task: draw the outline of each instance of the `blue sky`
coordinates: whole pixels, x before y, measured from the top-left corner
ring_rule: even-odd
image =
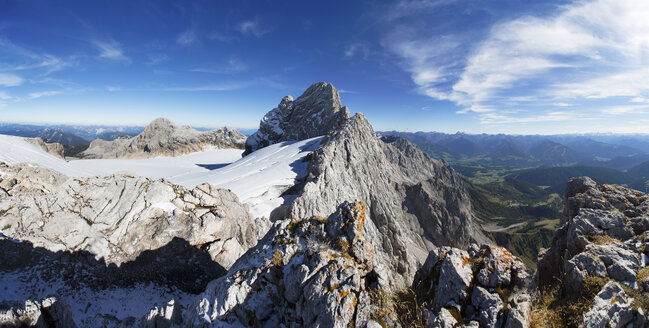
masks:
[[[550,134],[592,132],[649,133],[649,0],[544,1],[496,0],[298,1],[0,1],[0,122],[142,124],[162,115],[183,124],[214,127],[226,125],[242,128],[257,128],[260,118],[287,94],[297,96],[314,81],[332,82],[340,91],[343,104],[366,115],[377,130],[430,131],[482,133]]]

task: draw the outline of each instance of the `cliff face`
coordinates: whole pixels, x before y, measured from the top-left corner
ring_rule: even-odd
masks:
[[[346,199],[354,199],[367,203],[368,223],[368,237],[377,250],[377,261],[385,266],[386,279],[396,287],[403,287],[410,283],[415,272],[420,266],[433,246],[449,246],[466,247],[470,242],[489,243],[474,224],[469,197],[460,178],[448,164],[432,159],[415,146],[402,139],[385,142],[377,138],[371,126],[362,114],[358,113],[339,130],[327,136],[325,144],[313,153],[310,164],[310,173],[295,201],[286,209],[290,217],[302,217],[331,212]]]
[[[266,114],[260,122],[259,130],[248,138],[246,142],[246,154],[275,143],[286,141],[304,140],[314,137],[325,135],[339,128],[350,116],[348,107],[342,107],[339,95],[331,83],[320,82],[312,85],[299,97],[295,100],[290,96],[284,97],[278,106]]]
[[[234,129],[226,127],[206,132],[200,132],[188,126],[179,126],[164,118],[160,118],[151,122],[140,135],[132,138],[121,138],[110,141],[99,139],[94,140],[86,150],[79,154],[79,157],[87,159],[112,158],[144,158],[160,156],[176,156],[204,150],[206,147],[213,146],[220,148],[227,148],[244,149],[246,137]]]

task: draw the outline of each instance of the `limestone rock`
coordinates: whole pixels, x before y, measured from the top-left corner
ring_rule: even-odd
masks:
[[[320,82],[312,85],[299,97],[295,100],[290,96],[284,97],[278,106],[266,114],[260,123],[259,130],[249,137],[246,142],[246,154],[269,145],[284,141],[294,141],[308,139],[314,137],[326,135],[340,127],[350,116],[349,111],[346,107],[342,107],[339,95],[331,83]]]
[[[225,276],[210,283],[205,291],[184,314],[184,324],[190,326],[210,325],[219,326],[240,324],[244,326],[282,326],[346,327],[354,320],[370,325],[368,292],[374,274],[373,249],[365,237],[367,231],[365,205],[359,202],[343,204],[327,218],[317,216],[301,219],[278,221],[259,243],[236,262]]]
[[[584,327],[603,328],[609,326],[613,328],[620,328],[625,327],[632,321],[634,316],[631,307],[632,298],[627,295],[619,284],[615,282],[608,282],[597,295],[593,301],[593,306],[583,316],[583,323]]]
[[[471,245],[468,252],[454,248],[442,247],[431,251],[423,267],[417,271],[412,287],[424,312],[429,311],[428,322],[429,327],[438,327],[445,324],[440,318],[449,317],[445,312],[452,311],[456,314],[454,323],[461,315],[463,322],[484,327],[529,327],[531,319],[531,300],[527,290],[527,285],[530,280],[522,261],[503,248],[486,245],[481,246]],[[484,273],[486,267],[490,273]],[[506,295],[512,295],[509,301]]]
[[[48,143],[44,142],[42,138],[38,137],[34,138],[25,138],[24,140],[36,146],[46,152],[60,159],[64,159],[64,146],[60,143]]]
[[[367,205],[368,225],[368,238],[375,247],[376,262],[385,267],[390,275],[389,284],[398,289],[410,285],[415,272],[435,245],[441,246],[446,245],[466,247],[472,241],[483,243],[489,242],[474,224],[470,201],[462,180],[448,164],[432,159],[415,146],[402,139],[383,141],[376,136],[372,127],[362,114],[358,113],[337,131],[327,136],[324,145],[312,154],[310,166],[310,174],[297,193],[297,199],[289,205],[287,218],[305,217],[334,211],[339,204],[347,199],[360,199]]]
[[[51,251],[85,251],[116,265],[136,259],[143,251],[157,249],[168,244],[175,238],[185,239],[193,247],[230,239],[228,246],[220,251],[217,260],[223,259],[223,266],[227,268],[240,255],[257,241],[254,222],[250,216],[247,206],[239,203],[236,195],[227,190],[216,189],[207,184],[200,185],[191,190],[162,180],[154,180],[122,174],[104,177],[69,178],[46,169],[20,165],[14,166],[1,177],[0,185],[9,179],[15,182],[9,190],[10,197],[0,198],[0,229],[5,235],[14,239],[31,242],[36,246],[45,248]]]
[[[596,185],[589,177],[570,179],[566,189],[566,206],[564,212],[563,224],[555,233],[551,248],[538,260],[538,281],[541,289],[562,278],[568,292],[580,292],[581,284],[587,276],[610,278],[637,289],[636,279],[639,269],[646,265],[642,235],[649,227],[649,196],[637,191],[614,185]]]
[[[94,140],[87,149],[77,156],[87,159],[112,158],[146,158],[160,156],[177,156],[203,150],[208,147],[244,149],[246,137],[234,129],[227,127],[205,132],[200,132],[188,126],[179,126],[165,118],[158,118],[150,123],[142,133],[132,138],[121,138],[110,141],[99,139]]]
[[[14,302],[4,302],[0,303],[0,327],[19,327],[24,326],[42,328],[47,328],[51,326],[65,328],[76,328],[69,305],[64,302],[52,297],[39,301],[26,300],[24,303]]]

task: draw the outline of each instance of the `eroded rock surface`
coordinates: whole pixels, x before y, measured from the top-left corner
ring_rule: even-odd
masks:
[[[597,185],[590,177],[573,178],[568,182],[566,190],[566,205],[561,225],[554,234],[551,248],[542,252],[538,262],[537,281],[540,291],[545,292],[553,288],[559,287],[560,297],[569,297],[591,292],[594,287],[597,294],[590,309],[583,314],[583,324],[587,327],[623,327],[630,323],[634,326],[639,322],[646,322],[647,302],[641,301],[635,306],[629,306],[634,297],[644,301],[649,295],[649,289],[645,289],[645,282],[649,274],[649,232],[649,196],[640,192],[615,185]]]
[[[160,156],[176,156],[204,150],[209,147],[244,149],[246,137],[233,128],[225,127],[215,130],[204,132],[198,131],[188,126],[179,126],[165,118],[158,118],[150,123],[141,134],[132,138],[120,138],[110,141],[99,139],[94,140],[86,150],[80,153],[79,157],[87,159],[114,158],[146,158]]]
[[[346,327],[354,322],[357,327],[366,327],[371,321],[370,314],[371,310],[368,292],[381,287],[377,278],[373,246],[367,241],[366,208],[363,202],[343,203],[334,213],[327,218],[317,216],[277,222],[263,239],[234,264],[227,275],[210,283],[205,291],[185,313],[183,324],[187,326],[209,325],[214,326],[273,326]]]
[[[266,114],[260,122],[259,130],[249,137],[246,142],[246,154],[272,144],[284,141],[297,141],[325,135],[338,129],[351,116],[347,107],[342,107],[338,92],[330,83],[320,82],[312,85],[299,97],[295,100],[290,96],[284,97],[278,106]]]
[[[19,164],[4,168],[5,173],[0,176],[0,186],[7,194],[0,197],[0,230],[5,235],[14,239],[31,242],[36,246],[45,248],[51,251],[86,251],[109,263],[119,264],[135,259],[143,251],[156,249],[168,244],[174,237],[183,239],[193,246],[208,245],[215,242],[228,242],[229,247],[221,247],[212,252],[215,260],[227,267],[257,240],[254,221],[249,215],[247,206],[239,203],[236,195],[227,190],[213,188],[208,184],[200,185],[191,190],[168,182],[121,174],[104,177],[70,178],[50,170],[27,164]]]
[[[473,243],[467,251],[449,247],[437,248],[431,251],[423,267],[417,271],[412,288],[416,294],[419,304],[423,305],[422,311],[428,313],[427,320],[429,327],[454,327],[458,325],[488,327],[529,327],[531,319],[531,299],[526,289],[530,278],[523,263],[504,248],[486,245],[479,247]]]

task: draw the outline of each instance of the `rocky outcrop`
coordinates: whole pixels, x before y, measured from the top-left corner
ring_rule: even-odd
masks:
[[[266,114],[260,122],[259,130],[249,137],[246,142],[246,154],[269,145],[284,141],[297,141],[325,135],[338,129],[350,116],[347,106],[342,108],[339,94],[332,84],[321,82],[312,85],[299,97],[295,100],[290,96],[284,97],[278,106]]]
[[[559,296],[576,303],[595,296],[592,304],[588,303],[582,317],[581,324],[587,327],[624,327],[631,323],[639,327],[643,326],[649,306],[646,300],[649,295],[649,290],[644,283],[649,275],[649,207],[649,196],[640,192],[615,185],[597,185],[590,177],[573,178],[568,182],[565,195],[566,202],[562,224],[555,233],[551,248],[542,252],[539,259],[536,279],[541,292],[546,293],[554,288],[559,290]],[[585,295],[575,300],[575,295]]]
[[[385,282],[378,279],[375,262],[373,245],[368,242],[366,207],[363,202],[343,203],[329,218],[317,216],[277,222],[263,239],[234,264],[227,275],[212,282],[185,313],[183,326],[246,326],[347,327],[353,323],[358,327],[368,327],[372,325],[370,292],[384,287]]]
[[[486,245],[479,247],[474,244],[469,247],[468,251],[447,247],[436,248],[431,251],[423,267],[417,271],[412,288],[429,327],[453,327],[458,325],[488,327],[529,327],[531,319],[531,299],[526,289],[530,277],[522,261],[503,248]]]
[[[50,327],[73,328],[77,327],[73,320],[73,315],[68,304],[53,297],[38,301],[26,300],[24,303],[20,302],[9,302],[5,301],[0,303],[0,327],[25,327],[46,328]]]
[[[234,129],[226,127],[206,132],[200,132],[188,126],[179,126],[165,118],[158,118],[150,123],[141,134],[132,138],[121,138],[110,141],[99,139],[94,140],[86,150],[79,154],[79,157],[87,159],[110,158],[146,158],[160,156],[176,156],[204,150],[209,147],[244,149],[246,137]]]
[[[0,230],[5,235],[14,239],[31,242],[36,246],[53,251],[86,251],[109,263],[119,264],[136,259],[143,251],[156,249],[168,244],[175,238],[181,238],[193,246],[209,246],[214,260],[226,268],[247,249],[257,242],[256,227],[263,227],[263,222],[255,223],[249,214],[247,206],[239,203],[236,195],[227,190],[213,188],[208,184],[200,185],[191,190],[162,180],[155,180],[123,174],[104,177],[79,178],[68,178],[60,173],[27,164],[18,164],[1,169],[4,173],[0,177],[0,186],[6,195],[0,197]]]
[[[42,150],[58,158],[64,159],[64,146],[60,143],[47,143],[42,140],[39,136],[35,138],[25,138],[24,140],[36,146]]]
[[[462,180],[447,163],[432,159],[417,147],[403,139],[392,139],[383,141],[376,136],[370,124],[362,114],[358,113],[343,125],[341,129],[325,137],[324,144],[310,156],[310,172],[305,182],[296,191],[297,199],[290,204],[276,211],[290,218],[306,217],[335,211],[338,205],[347,199],[357,199],[366,203],[368,216],[368,239],[376,248],[376,262],[386,267],[386,278],[396,289],[410,285],[415,272],[419,268],[435,245],[440,246],[446,245],[465,247],[471,242],[490,243],[473,223],[470,201]]]

